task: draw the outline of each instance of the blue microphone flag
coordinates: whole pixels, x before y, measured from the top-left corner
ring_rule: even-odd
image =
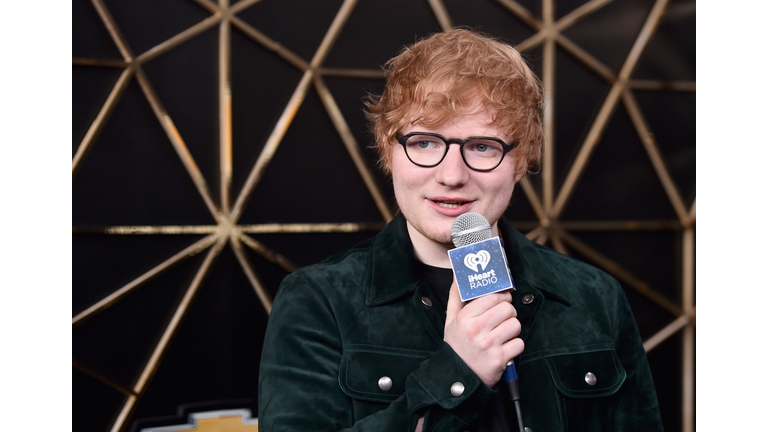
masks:
[[[454,249],[448,251],[452,267],[459,291],[461,300],[465,302],[478,297],[496,292],[510,289],[515,290],[514,282],[509,271],[507,261],[499,237],[494,237],[489,239]]]

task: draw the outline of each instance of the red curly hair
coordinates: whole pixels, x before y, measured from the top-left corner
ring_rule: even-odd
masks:
[[[406,125],[416,121],[427,127],[440,126],[455,116],[468,113],[475,109],[490,109],[493,114],[493,124],[519,145],[511,152],[516,159],[515,176],[521,176],[539,165],[543,133],[541,117],[543,102],[541,83],[516,49],[493,38],[465,29],[453,29],[448,31],[434,34],[417,42],[386,63],[385,67],[386,87],[380,96],[370,96],[366,104],[370,130],[375,136],[380,165],[387,174],[391,174],[391,159],[398,132]]]

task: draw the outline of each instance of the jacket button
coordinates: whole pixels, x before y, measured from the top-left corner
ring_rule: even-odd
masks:
[[[524,427],[524,432],[533,432],[531,428],[527,427]]]
[[[593,386],[597,383],[597,377],[591,372],[587,372],[584,379],[588,385]]]
[[[432,303],[430,299],[426,297],[422,297],[421,300],[423,304],[429,307],[433,306],[432,305]]]
[[[460,382],[456,382],[451,386],[450,390],[452,395],[457,397],[462,395],[465,389],[464,385]]]
[[[525,294],[522,298],[522,303],[526,305],[531,304],[534,300],[534,295],[530,294]]]
[[[391,378],[387,376],[382,376],[378,381],[378,385],[381,390],[386,391],[390,390],[391,389],[393,384]]]

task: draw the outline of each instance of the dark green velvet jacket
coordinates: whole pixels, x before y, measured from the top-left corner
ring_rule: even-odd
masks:
[[[266,331],[259,376],[259,431],[412,431],[419,413],[425,413],[424,431],[462,431],[470,428],[494,394],[443,340],[445,312],[439,308],[426,283],[421,278],[403,216],[399,215],[376,236],[350,250],[288,275],[278,290]],[[521,324],[525,350],[516,360],[525,425],[535,432],[578,431],[662,431],[654,385],[636,325],[620,285],[604,272],[533,243],[503,220],[499,224],[510,268],[517,288],[512,297]],[[462,395],[453,397],[449,388],[458,381],[466,387]],[[391,377],[392,387],[383,391],[378,384],[381,377]],[[584,380],[589,371],[598,379],[592,386]]]

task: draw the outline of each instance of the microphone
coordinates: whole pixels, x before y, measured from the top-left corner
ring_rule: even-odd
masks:
[[[509,289],[515,291],[514,282],[510,274],[505,254],[498,237],[492,237],[491,226],[485,217],[480,214],[472,212],[468,212],[458,216],[451,226],[451,237],[456,248],[448,252],[459,290],[460,296],[463,302],[488,294]],[[508,363],[502,377],[508,385],[510,395],[515,407],[520,432],[524,431],[521,409],[518,379],[513,358]],[[490,271],[484,271],[490,266]]]

